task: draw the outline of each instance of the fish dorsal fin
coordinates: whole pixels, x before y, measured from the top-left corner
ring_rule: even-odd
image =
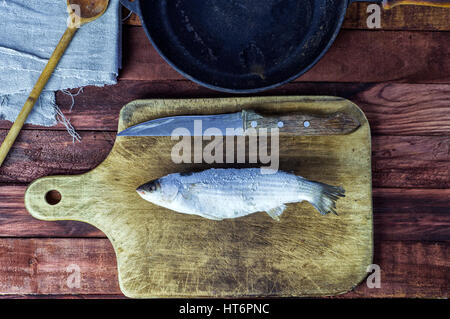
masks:
[[[266,211],[268,215],[272,218],[277,221],[280,221],[280,218],[279,218],[286,208],[287,207],[283,204],[279,206],[271,209],[267,211]]]

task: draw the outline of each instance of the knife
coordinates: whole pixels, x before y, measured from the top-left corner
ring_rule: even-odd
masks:
[[[180,136],[208,136],[220,134],[224,136],[235,136],[244,135],[263,129],[267,129],[267,133],[270,133],[270,129],[278,128],[280,134],[286,135],[301,136],[330,135],[342,135],[354,132],[360,125],[359,121],[352,116],[348,114],[341,112],[325,115],[321,115],[301,114],[297,113],[286,115],[265,115],[249,110],[244,110],[240,112],[227,114],[180,116],[166,117],[148,121],[128,128],[119,133],[118,136],[170,136],[173,134]]]

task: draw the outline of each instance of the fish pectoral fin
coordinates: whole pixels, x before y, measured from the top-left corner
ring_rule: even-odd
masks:
[[[271,209],[267,211],[266,211],[268,215],[272,218],[277,221],[280,221],[280,218],[279,218],[286,208],[286,204],[285,206],[284,204],[277,207]]]
[[[193,183],[193,184],[188,185],[188,187],[184,188],[180,191],[182,197],[187,200],[191,201],[196,193],[195,187],[196,189],[197,184]]]

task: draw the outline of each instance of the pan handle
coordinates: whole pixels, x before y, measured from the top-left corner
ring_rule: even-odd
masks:
[[[139,9],[139,0],[119,0],[121,4],[127,8],[129,10],[139,15],[140,10]]]
[[[382,4],[383,8],[386,10],[390,9],[396,6],[403,5],[417,5],[424,6],[437,7],[450,8],[450,0],[349,0],[349,4],[356,2],[373,2],[377,3]]]
[[[383,0],[383,8],[385,9],[389,9],[396,6],[401,5],[417,5],[424,6],[439,7],[450,8],[450,0]]]
[[[377,3],[381,5],[385,0],[349,0],[349,5],[356,2],[364,2]]]

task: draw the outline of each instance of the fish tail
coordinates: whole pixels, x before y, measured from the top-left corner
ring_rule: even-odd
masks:
[[[345,197],[345,191],[342,187],[334,186],[318,182],[312,181],[308,181],[311,186],[307,188],[310,193],[307,199],[320,213],[320,214],[325,215],[331,212],[337,215],[336,208],[336,201],[341,197]]]

